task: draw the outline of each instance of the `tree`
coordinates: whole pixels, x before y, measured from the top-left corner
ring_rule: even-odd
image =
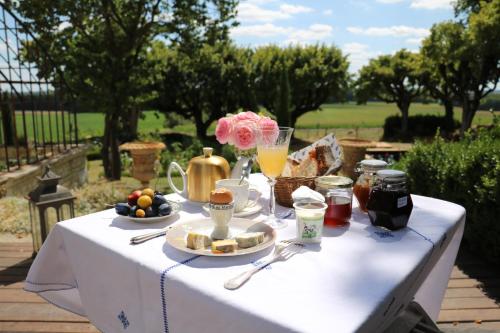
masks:
[[[137,102],[143,92],[148,75],[145,52],[152,39],[161,31],[162,23],[159,18],[163,1],[157,0],[128,1],[124,0],[65,0],[61,1],[39,0],[22,0],[15,9],[26,19],[27,27],[34,33],[39,42],[25,44],[27,59],[37,64],[39,75],[48,78],[56,76],[56,71],[44,53],[48,54],[57,66],[63,70],[64,79],[78,99],[97,110],[105,113],[105,124],[102,153],[105,176],[109,179],[119,179],[121,175],[120,158],[118,148],[120,141],[132,138],[127,134],[136,134],[136,118]]]
[[[279,125],[281,126],[290,127],[290,85],[288,77],[287,69],[283,69],[280,75],[280,84],[279,84],[277,97],[275,109],[276,111],[276,118]]]
[[[462,108],[461,136],[471,125],[473,119],[483,97],[495,90],[500,74],[500,0],[487,3],[483,3],[484,7],[476,12],[471,12],[466,24],[459,22],[447,21],[433,26],[430,34],[423,43],[423,50],[427,59],[438,64],[440,79],[446,81],[448,86],[452,87],[454,93],[460,101]]]
[[[151,92],[154,64],[149,63],[148,49],[155,38],[160,35],[170,39],[175,43],[181,41],[188,45],[190,36],[196,36],[195,32],[204,31],[208,38],[214,38],[229,33],[224,20],[234,12],[235,0],[63,0],[59,1],[43,0],[21,0],[15,9],[26,19],[27,26],[36,36],[39,43],[25,43],[27,59],[37,64],[40,76],[48,77],[55,76],[54,66],[47,59],[41,49],[49,54],[57,66],[63,69],[65,80],[82,104],[88,105],[105,114],[105,127],[102,152],[105,175],[108,179],[119,179],[121,174],[120,159],[118,148],[120,142],[133,139],[137,133],[138,111],[141,103],[155,96]]]
[[[163,78],[158,87],[159,95],[158,104],[161,111],[165,113],[175,112],[187,119],[194,119],[197,136],[202,139],[207,138],[207,129],[214,121],[228,113],[233,113],[242,108],[251,106],[249,79],[250,68],[247,61],[251,56],[251,50],[238,48],[230,43],[218,43],[214,45],[204,44],[195,56],[190,56],[178,48],[167,49],[164,45],[156,44],[155,47],[159,49],[160,58],[165,60],[162,68]]]
[[[261,47],[256,50],[252,60],[255,78],[255,91],[257,102],[276,115],[276,102],[278,95],[282,71],[286,69],[290,86],[290,106],[291,110],[290,117],[290,126],[294,127],[298,118],[302,115],[310,111],[316,110],[331,97],[339,100],[343,100],[347,91],[349,77],[348,68],[349,64],[346,58],[339,49],[333,46],[316,45],[312,46],[297,46],[288,47],[283,49],[276,46]]]
[[[444,107],[445,111],[445,123],[447,129],[452,130],[454,125],[454,97],[453,88],[451,85],[449,78],[443,77],[440,71],[441,63],[442,62],[436,61],[428,56],[429,47],[424,43],[420,51],[422,56],[426,60],[421,62],[422,68],[422,82],[428,94],[435,99],[440,100]]]
[[[387,103],[396,103],[402,115],[402,122],[401,131],[406,134],[408,127],[408,119],[409,107],[412,101],[423,92],[421,65],[420,67],[421,58],[419,54],[402,49],[393,55],[383,55],[370,60],[369,64],[364,66],[360,69],[359,76],[355,83],[356,91],[356,98],[359,103],[365,103],[371,98],[376,98]]]

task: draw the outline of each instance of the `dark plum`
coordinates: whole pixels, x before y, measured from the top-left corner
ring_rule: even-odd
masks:
[[[130,209],[130,211],[129,216],[134,217],[136,217],[136,212],[138,208],[137,206],[132,206]]]
[[[130,206],[126,203],[117,203],[115,206],[115,210],[118,215],[126,216],[129,215],[130,211]]]
[[[159,215],[162,216],[166,216],[170,214],[172,210],[172,208],[169,203],[164,203],[159,206]]]
[[[167,201],[161,194],[155,194],[152,203],[155,206],[159,206],[168,202]]]
[[[151,206],[145,209],[145,216],[148,217],[154,217],[158,215],[154,213],[156,212],[155,211]]]

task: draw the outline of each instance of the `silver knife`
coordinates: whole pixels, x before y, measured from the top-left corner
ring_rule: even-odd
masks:
[[[166,232],[172,227],[168,227],[166,228],[161,230],[146,234],[135,236],[130,239],[130,244],[133,245],[141,244],[142,243],[155,238],[166,235]]]

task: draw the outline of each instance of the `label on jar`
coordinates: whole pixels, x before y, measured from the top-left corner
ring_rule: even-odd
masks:
[[[397,203],[397,208],[401,208],[406,206],[408,203],[408,196],[406,196],[398,198]]]

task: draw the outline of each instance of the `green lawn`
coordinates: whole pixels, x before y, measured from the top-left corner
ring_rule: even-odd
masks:
[[[300,129],[333,128],[381,128],[387,116],[399,114],[397,107],[393,104],[374,102],[366,105],[357,105],[353,103],[343,104],[326,104],[322,106],[321,110],[310,112],[299,118],[296,127]],[[170,129],[165,126],[165,115],[152,111],[145,111],[144,118],[139,121],[139,132],[143,134],[158,132],[173,131],[194,134],[194,123],[187,121]],[[88,138],[102,135],[104,126],[104,116],[99,113],[79,113],[78,118],[79,138]],[[425,114],[442,115],[444,111],[439,104],[419,104],[413,103],[410,109],[410,115]],[[484,111],[479,111],[474,118],[474,125],[490,124],[492,119],[491,113]],[[48,125],[49,115],[45,114],[43,118],[46,130],[45,137],[49,139]],[[18,133],[23,133],[21,115],[17,114]],[[32,138],[32,121],[28,118],[27,126],[29,135]],[[53,135],[55,140],[55,116],[51,116]],[[460,121],[461,109],[455,108],[455,117]],[[38,115],[36,122],[39,129],[42,119]],[[208,132],[213,133],[215,125],[213,123]],[[62,123],[59,118],[59,130],[62,130]]]

